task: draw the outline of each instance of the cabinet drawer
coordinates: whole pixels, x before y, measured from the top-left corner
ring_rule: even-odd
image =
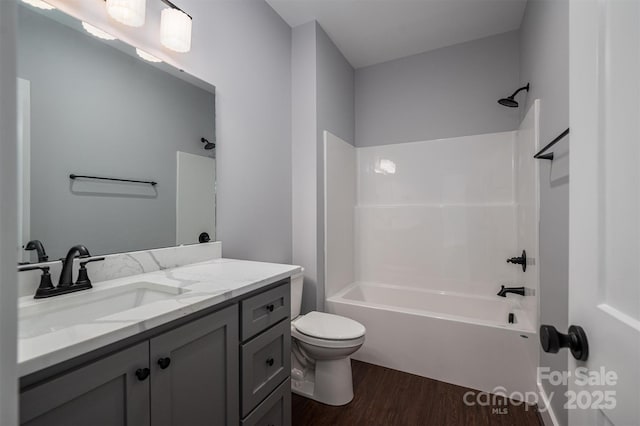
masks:
[[[246,418],[241,422],[242,426],[290,426],[291,422],[291,387],[290,380],[287,379],[265,400]]]
[[[287,283],[280,286],[244,300],[241,303],[241,313],[242,317],[241,334],[241,341],[247,340],[280,321],[290,316],[290,285]]]
[[[275,326],[243,345],[241,350],[242,368],[241,378],[242,390],[242,417],[247,415],[262,401],[284,380],[289,377],[291,368],[290,361],[290,321],[285,319]]]

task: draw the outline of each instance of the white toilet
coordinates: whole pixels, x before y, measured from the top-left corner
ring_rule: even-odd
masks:
[[[299,274],[291,278],[291,296],[292,376],[291,380],[293,392],[325,404],[337,406],[349,403],[353,398],[353,391],[350,355],[359,349],[364,342],[365,327],[356,321],[336,315],[314,311],[300,316],[303,282],[303,275]]]

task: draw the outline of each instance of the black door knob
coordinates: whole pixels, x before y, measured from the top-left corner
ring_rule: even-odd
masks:
[[[274,305],[272,304],[270,304],[266,306],[266,308],[269,312],[273,312],[274,310]]]
[[[568,334],[564,334],[557,331],[555,327],[548,325],[541,325],[540,330],[540,342],[544,351],[548,353],[558,353],[561,348],[569,348],[573,357],[578,360],[584,361],[588,359],[588,342],[586,334],[582,327],[573,325],[569,327]]]
[[[150,375],[150,369],[148,368],[144,368],[136,370],[135,375],[137,376],[138,380],[143,381]]]
[[[159,358],[157,362],[161,369],[165,369],[170,365],[171,361],[172,360],[168,357],[164,357],[166,358]]]
[[[274,359],[270,357],[271,358],[268,358],[266,362],[268,364],[266,365],[273,366],[274,364]]]

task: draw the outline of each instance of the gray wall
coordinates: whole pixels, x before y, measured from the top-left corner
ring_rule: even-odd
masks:
[[[0,418],[2,423],[9,426],[17,424],[18,393],[17,372],[17,303],[17,274],[16,270],[17,250],[17,192],[16,181],[17,177],[16,114],[16,53],[15,4],[13,0],[2,0],[0,4],[0,152],[0,325]]]
[[[317,195],[317,115],[316,64],[316,25],[314,21],[292,28],[292,100],[293,104],[292,117],[292,169],[293,263],[303,266],[305,270],[302,304],[303,313],[315,309],[318,289],[318,239],[317,228],[318,224]]]
[[[497,102],[499,98],[510,95],[518,86],[519,65],[518,32],[511,32],[452,46],[355,70],[356,146],[365,146],[434,139],[513,130],[517,128],[520,120],[518,111],[500,106]]]
[[[223,252],[225,257],[277,262],[292,262],[291,163],[291,28],[263,1],[220,0],[216,1],[182,0],[180,5],[194,17],[192,52],[179,58],[185,70],[216,85],[217,176],[217,238],[223,242]]]
[[[325,298],[325,266],[324,227],[325,223],[324,210],[324,131],[326,130],[341,138],[350,144],[355,145],[355,73],[353,68],[319,24],[316,23],[316,34],[317,120],[317,165],[318,233],[318,271],[317,308],[323,311]]]
[[[355,143],[354,70],[317,22],[310,22],[293,28],[292,68],[293,72],[293,234],[294,262],[305,267],[305,285],[303,295],[303,311],[318,309],[322,310],[324,306],[324,177],[323,131],[327,130],[352,144]]]
[[[24,7],[19,7],[18,34],[18,76],[31,81],[31,238],[43,241],[51,259],[63,257],[70,246],[79,243],[86,244],[94,255],[176,245],[176,150],[206,156],[199,138],[215,139],[215,95],[205,91],[101,42],[86,33],[77,31]],[[69,173],[158,181],[155,191],[151,186],[79,181],[70,186]]]
[[[521,64],[520,73],[522,82],[531,81],[531,90],[527,97],[525,108],[520,108],[524,114],[535,98],[541,98],[540,143],[544,146],[569,126],[569,0],[529,0],[525,12],[521,29]],[[554,147],[555,161],[540,161],[540,195],[541,201],[540,224],[540,323],[555,325],[560,330],[567,330],[568,324],[569,208],[569,137]],[[554,393],[552,405],[559,422],[564,425],[568,423],[568,413],[563,409],[565,386],[554,387],[544,381],[543,385],[547,394]],[[540,352],[540,365],[549,367],[553,370],[566,371],[568,367],[566,352],[553,355]]]

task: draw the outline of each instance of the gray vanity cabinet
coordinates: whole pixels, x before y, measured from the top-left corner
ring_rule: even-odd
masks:
[[[265,291],[255,293],[225,308],[191,319],[183,319],[172,328],[170,324],[156,331],[150,330],[134,339],[110,348],[103,348],[105,357],[79,361],[56,372],[41,374],[45,377],[25,381],[20,397],[20,420],[22,425],[37,426],[101,426],[215,426],[232,425],[291,426],[290,363],[290,322],[288,318],[290,288],[287,280]]]
[[[237,305],[230,307],[160,335],[150,340],[151,384],[151,426],[172,425],[234,425],[239,423],[238,384],[239,380],[238,357],[238,312]]]
[[[29,389],[22,391],[20,401],[20,410],[21,424],[32,426],[102,425],[109,426],[130,425],[150,426],[149,398],[149,379],[140,380],[135,373],[140,369],[141,378],[148,367],[148,342],[143,342]]]

